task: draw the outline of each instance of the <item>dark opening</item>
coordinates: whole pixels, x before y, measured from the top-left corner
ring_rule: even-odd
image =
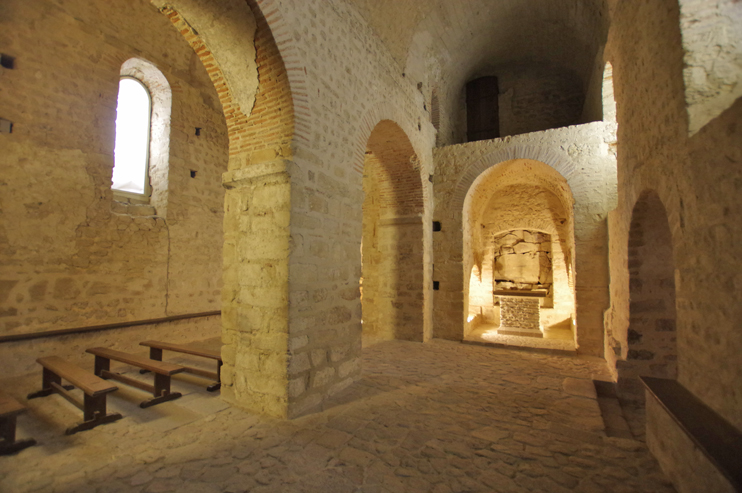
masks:
[[[433,290],[439,290],[439,281],[433,281]]]
[[[438,232],[441,231],[441,222],[439,221],[433,221],[433,230],[434,232]]]
[[[469,142],[496,138],[500,136],[498,96],[499,94],[497,77],[487,76],[469,82],[466,86],[467,120],[467,138]]]
[[[190,170],[190,176],[191,178],[195,178],[197,174],[197,171],[193,170]]]
[[[0,118],[0,133],[12,133],[13,123],[7,120]]]
[[[5,68],[10,69],[14,69],[14,67],[15,57],[5,54],[0,54],[0,65]]]

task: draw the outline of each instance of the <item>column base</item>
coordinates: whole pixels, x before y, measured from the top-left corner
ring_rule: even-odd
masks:
[[[497,331],[498,335],[524,336],[529,337],[539,338],[543,338],[543,333],[539,330],[522,329],[514,328],[507,328],[499,328]]]

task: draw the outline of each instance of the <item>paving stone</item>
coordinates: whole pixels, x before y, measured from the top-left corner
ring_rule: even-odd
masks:
[[[585,380],[601,371],[600,362],[437,341],[426,344],[390,342],[364,349],[363,378],[323,412],[287,421],[261,418],[228,406],[209,415],[195,416],[191,409],[207,409],[211,405],[197,400],[216,398],[211,393],[192,394],[186,411],[131,408],[129,418],[70,437],[61,435],[69,409],[55,407],[62,418],[40,435],[45,447],[33,447],[0,461],[0,489],[21,493],[48,490],[51,477],[60,491],[233,492],[429,492],[620,491],[649,491],[660,493],[673,491],[642,441],[608,437],[592,428],[601,415],[595,398],[571,394],[561,384],[569,379]],[[176,427],[150,425],[165,415],[178,417]],[[636,412],[628,419],[643,419],[643,414]],[[43,467],[44,476],[31,472]],[[510,374],[523,378],[504,380]],[[177,406],[177,400],[163,405]]]

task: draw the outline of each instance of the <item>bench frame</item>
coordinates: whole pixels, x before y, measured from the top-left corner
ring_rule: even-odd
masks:
[[[161,373],[156,370],[152,370],[154,373],[154,386],[121,374],[110,371],[110,359],[134,366],[139,366],[136,362],[128,360],[121,360],[111,357],[99,355],[92,352],[97,348],[91,348],[86,351],[95,355],[95,374],[100,377],[106,379],[110,379],[118,381],[153,394],[154,398],[143,401],[139,404],[141,408],[146,408],[158,404],[176,399],[183,395],[179,392],[171,392],[171,374],[165,373]],[[185,370],[181,369],[175,373]]]
[[[93,395],[84,392],[84,399],[82,402],[68,391],[76,388],[72,385],[62,385],[62,380],[63,376],[56,373],[44,365],[43,357],[36,361],[43,366],[42,380],[42,389],[27,396],[30,399],[47,396],[53,393],[57,393],[74,405],[83,411],[83,422],[68,428],[65,432],[66,436],[82,431],[91,429],[101,424],[111,423],[124,417],[119,413],[107,413],[106,408],[106,398],[108,393],[117,390],[116,386],[107,391]]]
[[[26,411],[26,408],[20,404],[17,400],[3,393],[3,397],[13,404],[15,408],[0,415],[0,440],[0,455],[9,455],[22,450],[37,443],[35,439],[16,440],[16,434],[17,416]]]
[[[197,350],[188,350],[182,349],[177,345],[148,340],[139,343],[143,346],[149,347],[150,359],[157,361],[162,361],[164,350],[193,355],[216,360],[217,364],[217,368],[216,372],[212,372],[198,368],[182,365],[185,372],[213,380],[216,382],[206,387],[207,391],[212,392],[220,389],[221,385],[221,368],[223,364],[221,356],[214,358]],[[145,373],[149,370],[140,370],[140,373]]]

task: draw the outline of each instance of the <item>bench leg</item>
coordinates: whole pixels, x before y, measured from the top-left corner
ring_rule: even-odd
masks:
[[[16,433],[17,415],[4,417],[0,419],[0,438],[3,438],[0,442],[0,455],[6,455],[14,453],[36,444],[36,440],[31,439],[15,441]]]
[[[216,370],[217,378],[217,382],[211,385],[207,386],[207,391],[212,392],[213,392],[220,389],[221,385],[221,370],[223,363],[220,359],[217,362],[217,372]]]
[[[73,385],[61,385],[61,377],[44,367],[42,370],[42,389],[36,392],[27,395],[27,399],[31,399],[50,395],[55,392],[54,388],[51,386],[52,382],[63,387],[64,389],[69,390],[75,389]]]
[[[113,422],[122,418],[122,414],[116,413],[106,414],[106,394],[95,396],[91,396],[84,394],[84,421],[66,430],[65,434],[70,435],[78,432],[90,429],[102,424]]]
[[[140,403],[140,407],[143,408],[149,407],[160,403],[176,399],[183,395],[179,392],[170,392],[170,385],[171,379],[169,375],[164,375],[156,373],[154,375],[154,398]]]
[[[104,371],[110,371],[110,359],[101,356],[95,355],[95,362],[94,371],[95,375],[101,378],[106,378],[102,375]]]
[[[162,349],[150,347],[150,359],[158,361],[162,361],[163,350]],[[140,369],[140,374],[144,374],[149,372],[149,370],[144,369]]]

